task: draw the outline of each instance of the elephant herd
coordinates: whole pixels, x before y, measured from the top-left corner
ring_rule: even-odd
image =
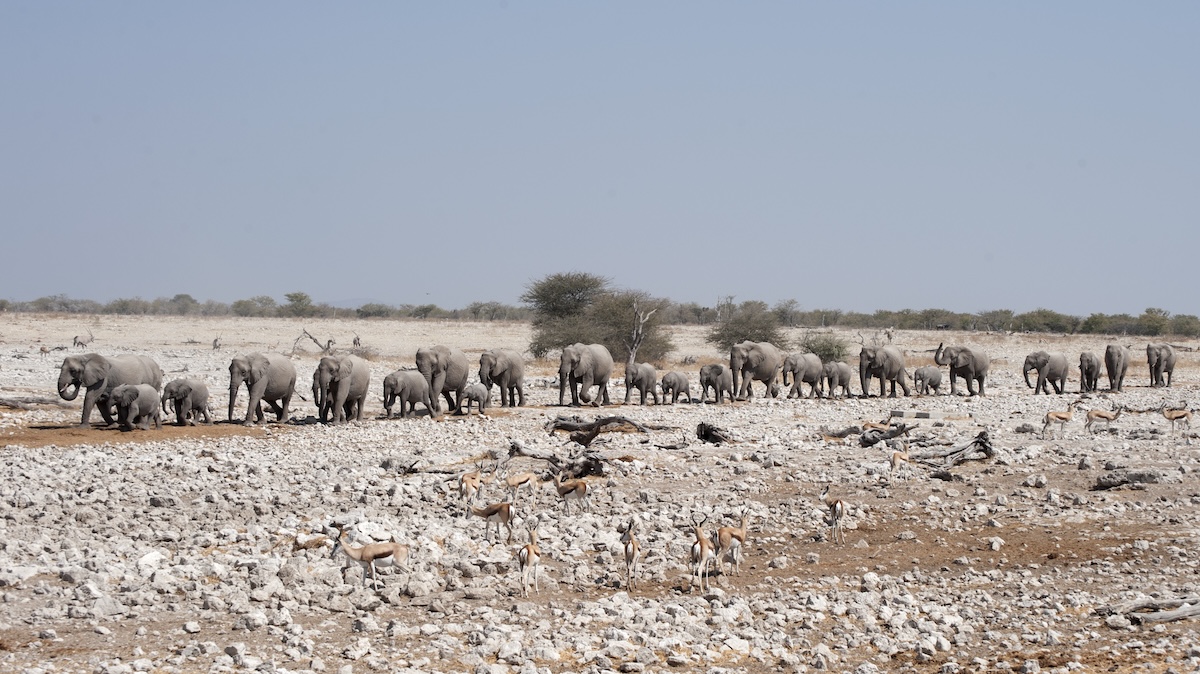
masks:
[[[162,369],[150,357],[130,355],[107,357],[93,353],[64,358],[57,387],[62,399],[73,400],[85,390],[80,426],[87,426],[94,407],[108,425],[119,423],[123,428],[161,426],[161,415],[173,408],[177,424],[212,423],[207,386],[199,379],[177,379],[164,386]],[[493,383],[499,387],[502,407],[525,406],[524,359],[517,351],[501,349],[486,351],[479,358],[478,383],[468,387],[469,361],[462,350],[439,345],[416,351],[416,370],[397,370],[383,379],[383,398],[386,417],[392,417],[394,405],[399,401],[401,418],[414,416],[417,404],[423,404],[431,416],[441,416],[443,398],[449,410],[469,413],[473,404],[481,414],[489,407]],[[844,362],[822,362],[815,354],[787,354],[770,343],[746,341],[732,346],[728,366],[712,363],[699,369],[700,402],[708,402],[711,387],[715,402],[752,399],[754,381],[764,384],[766,396],[777,397],[783,392],[775,380],[782,374],[783,387],[792,381],[787,397],[802,397],[807,384],[809,397],[849,397],[853,369]],[[227,419],[233,421],[238,393],[244,384],[248,393],[244,425],[264,422],[264,402],[280,421],[287,420],[297,376],[292,360],[284,355],[252,353],[231,359]],[[369,363],[355,355],[323,356],[313,374],[312,393],[321,421],[336,424],[362,419],[371,378]],[[614,367],[613,357],[604,345],[578,343],[563,348],[559,368],[559,405],[567,404],[565,391],[571,391],[570,405],[611,405],[608,386]],[[903,352],[893,346],[863,345],[859,360],[859,384],[864,395],[869,395],[872,379],[879,378],[879,396],[895,397],[898,385],[906,396],[912,394]],[[643,406],[648,396],[654,404],[693,400],[688,375],[672,370],[661,377],[649,363],[628,363],[625,369],[626,405],[636,389]],[[937,366],[949,366],[950,394],[958,394],[958,378],[964,379],[967,395],[983,395],[990,364],[988,355],[977,349],[939,344],[933,355]],[[1066,354],[1038,351],[1027,355],[1022,370],[1027,385],[1036,393],[1064,393],[1070,368]],[[1170,386],[1176,361],[1172,345],[1151,343],[1146,346],[1151,387]],[[1102,358],[1111,391],[1120,392],[1132,356],[1128,347],[1110,343]],[[918,394],[941,393],[941,367],[927,366],[915,369],[911,379]],[[1096,391],[1102,359],[1086,351],[1079,358],[1081,392]],[[1037,371],[1036,384],[1029,379],[1030,371]]]

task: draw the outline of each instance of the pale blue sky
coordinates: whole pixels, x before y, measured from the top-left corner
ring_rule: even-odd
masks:
[[[527,282],[556,271],[586,270],[659,296],[711,305],[721,296],[852,310],[940,307],[960,311],[1049,308],[1074,314],[1139,312],[1147,306],[1200,315],[1194,262],[1200,243],[1200,4],[1192,2],[818,3],[591,3],[19,2],[0,2],[0,218],[7,254],[0,268],[0,297],[22,300],[58,293],[100,300],[185,294],[224,301],[300,290],[326,302],[436,303],[451,309],[476,300],[515,303]]]

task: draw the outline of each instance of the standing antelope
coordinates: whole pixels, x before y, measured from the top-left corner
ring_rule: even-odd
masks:
[[[530,472],[526,472],[515,475],[503,477],[504,484],[506,488],[509,501],[516,504],[518,493],[523,489],[528,489],[532,498],[535,488],[538,483],[537,474]]]
[[[590,502],[588,496],[588,485],[586,481],[582,479],[570,479],[566,481],[562,481],[562,473],[560,472],[554,476],[554,485],[559,496],[564,502],[567,514],[569,515],[570,509],[569,505],[572,500],[580,501],[580,509],[585,507],[590,511]]]
[[[484,465],[482,461],[476,464],[477,466],[476,470],[466,473],[460,477],[459,484],[459,491],[460,499],[467,503],[475,503],[477,499],[482,497],[483,486],[491,483],[495,477],[495,468],[487,478],[483,477]]]
[[[821,494],[821,498],[829,511],[831,535],[835,543],[845,544],[845,537],[841,522],[846,513],[847,507],[843,500],[830,497],[829,492],[830,488],[828,483],[824,488]]]
[[[507,543],[512,543],[512,509],[510,503],[504,502],[481,507],[468,505],[469,514],[485,519],[485,539],[490,542],[491,524],[495,522],[498,539],[501,523],[505,526],[508,532]]]
[[[540,559],[540,550],[537,543],[537,521],[533,520],[528,530],[530,542],[521,548],[517,555],[520,567],[523,596],[528,596],[528,576],[532,573],[535,592],[540,592],[538,585],[538,570]]]
[[[85,337],[81,335],[75,335],[73,342],[73,346],[81,348],[85,348],[94,340],[94,336],[88,327],[88,335]]]
[[[1077,399],[1069,404],[1066,411],[1051,411],[1046,414],[1044,418],[1044,424],[1042,432],[1042,437],[1044,440],[1046,431],[1052,423],[1058,423],[1060,426],[1059,438],[1061,439],[1066,424],[1072,420],[1074,408],[1079,402]]]
[[[709,573],[709,566],[715,557],[714,546],[712,540],[704,534],[702,528],[708,518],[707,514],[698,523],[694,512],[692,518],[694,526],[693,531],[696,539],[691,548],[691,555],[690,559],[693,566],[693,577],[697,578],[701,590],[704,590]]]
[[[640,554],[640,545],[634,536],[634,532],[637,526],[637,522],[636,518],[631,518],[621,538],[623,544],[627,576],[627,589],[632,591],[634,589],[632,580]]]
[[[409,555],[409,547],[395,542],[385,543],[370,543],[357,548],[350,545],[347,539],[345,529],[338,528],[339,535],[331,556],[335,555],[340,550],[351,560],[355,561],[362,567],[364,585],[367,579],[367,572],[369,568],[373,588],[378,590],[377,575],[377,566],[394,567],[405,562]]]
[[[1105,430],[1111,429],[1111,423],[1119,417],[1124,409],[1123,405],[1117,407],[1115,411],[1109,411],[1098,409],[1092,409],[1087,412],[1085,424],[1085,429],[1090,431],[1093,424],[1097,421],[1103,420],[1106,424]]]
[[[1167,420],[1171,421],[1173,435],[1175,432],[1177,423],[1181,423],[1190,430],[1190,421],[1192,417],[1192,413],[1187,407],[1185,400],[1181,409],[1167,409],[1165,401],[1159,409],[1159,410]]]
[[[725,526],[718,528],[716,537],[718,546],[717,560],[719,570],[723,571],[723,565],[726,559],[730,561],[734,575],[740,575],[740,564],[742,556],[742,551],[748,530],[748,508],[744,508],[742,512],[739,527]]]

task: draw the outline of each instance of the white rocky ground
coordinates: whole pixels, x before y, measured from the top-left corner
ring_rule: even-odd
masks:
[[[4,449],[0,488],[0,671],[487,671],[953,671],[1193,670],[1200,666],[1200,642],[1194,620],[1144,627],[1094,610],[1132,597],[1200,595],[1197,545],[1200,454],[1157,413],[1125,415],[1110,433],[1085,434],[1078,414],[1061,439],[1015,432],[1079,396],[1033,396],[1019,376],[1022,356],[1035,349],[1103,352],[1105,339],[903,332],[894,337],[915,367],[941,339],[983,347],[994,358],[987,396],[785,401],[573,410],[554,407],[553,362],[533,365],[532,406],[483,418],[377,420],[337,428],[304,423],[247,430],[235,425],[133,432],[76,429],[79,402],[0,412]],[[0,315],[0,399],[52,395],[63,352],[40,353],[92,328],[96,352],[152,354],[172,379],[184,372],[207,379],[223,420],[229,356],[252,349],[289,351],[302,329],[348,346],[355,330],[377,354],[372,389],[423,345],[447,343],[476,355],[485,348],[525,346],[527,325],[338,321],[69,318]],[[513,544],[485,542],[482,521],[464,519],[447,473],[400,473],[416,458],[424,468],[462,471],[482,456],[504,454],[513,438],[531,447],[569,453],[571,444],[541,428],[548,419],[567,412],[620,414],[675,430],[606,435],[593,446],[611,460],[609,476],[591,479],[592,511],[567,515],[547,486],[516,506],[522,521],[538,518],[543,561],[540,592],[522,599],[514,553],[526,536],[519,525]],[[820,431],[883,418],[893,409],[951,412],[960,420],[920,423],[913,447],[961,444],[986,427],[1000,457],[954,468],[949,482],[918,466],[905,479],[888,480],[885,450],[823,439]],[[753,518],[742,576],[718,575],[707,592],[691,588],[685,563],[693,511],[730,524],[745,505]],[[358,536],[411,542],[414,559],[373,591],[328,541],[338,525],[356,525]],[[1136,358],[1119,401],[1137,410],[1197,397],[1196,354],[1183,352],[1172,389],[1148,389],[1144,358]],[[625,592],[618,527],[637,514],[644,557],[637,589]],[[847,546],[832,545],[817,494],[827,482],[850,507]],[[699,364],[678,365],[685,356],[720,361],[699,329],[685,329],[669,365],[694,377]],[[1145,471],[1151,483],[1105,491],[1090,490],[1099,477],[1123,468]],[[700,444],[692,431],[701,420],[731,430],[742,442],[722,447]],[[294,359],[304,385],[318,358],[312,342]],[[1105,393],[1084,399],[1083,408],[1111,406]],[[313,414],[311,403],[299,402],[296,417]],[[226,347],[214,353],[208,344],[219,333]],[[657,449],[689,438],[684,450]],[[381,412],[377,395],[367,412]]]

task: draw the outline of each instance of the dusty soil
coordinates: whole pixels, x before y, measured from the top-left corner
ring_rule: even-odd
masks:
[[[1032,350],[1064,351],[1075,364],[1082,349],[1104,355],[1104,338],[904,332],[894,336],[912,368],[932,362],[930,351],[941,341],[979,346],[993,356],[987,397],[764,401],[728,405],[620,406],[603,411],[676,427],[644,439],[637,434],[604,437],[602,451],[654,465],[654,472],[597,479],[592,509],[601,513],[711,503],[718,518],[733,522],[737,503],[752,503],[757,514],[740,577],[720,573],[712,583],[730,595],[782,599],[857,587],[868,573],[890,577],[920,597],[978,594],[985,628],[947,650],[925,655],[913,647],[884,654],[866,639],[843,638],[830,668],[851,669],[869,663],[883,670],[940,671],[1031,668],[1121,671],[1190,671],[1200,663],[1200,640],[1195,619],[1150,626],[1111,627],[1095,609],[1140,593],[1170,595],[1200,594],[1196,553],[1200,458],[1188,431],[1174,433],[1158,413],[1125,414],[1110,432],[1084,433],[1079,411],[1062,438],[1014,432],[1024,422],[1041,429],[1043,414],[1079,397],[1076,371],[1067,396],[1034,396],[1021,380],[1020,362]],[[355,332],[373,352],[374,386],[390,370],[411,365],[416,348],[438,342],[457,346],[473,356],[489,348],[524,348],[530,331],[525,324],[256,319],[71,318],[0,314],[0,400],[45,397],[25,410],[0,410],[0,442],[9,450],[101,447],[130,456],[189,440],[219,447],[231,437],[277,442],[343,432],[307,422],[251,428],[226,423],[130,432],[101,428],[78,429],[78,402],[65,406],[52,400],[61,351],[44,352],[91,328],[97,339],[89,349],[103,353],[146,353],[159,359],[169,380],[183,371],[210,381],[217,418],[225,418],[224,366],[231,354],[254,350],[292,351],[303,385],[319,357],[311,341],[296,341],[302,329],[349,347]],[[221,651],[192,659],[179,656],[183,623],[200,620],[202,638],[219,646],[239,641],[281,669],[304,670],[317,664],[283,658],[286,629],[243,631],[182,595],[155,609],[131,610],[119,619],[45,619],[38,616],[74,584],[50,572],[3,587],[0,617],[0,670],[113,671],[114,663],[149,661],[154,671],[208,671]],[[974,421],[919,421],[918,433],[930,447],[962,443],[985,428],[1014,461],[964,463],[942,481],[929,466],[913,465],[903,479],[886,475],[886,451],[822,440],[820,431],[885,418],[892,409],[972,414]],[[503,452],[516,429],[537,433],[547,417],[569,411],[556,407],[553,361],[531,364],[530,407],[493,411],[491,419],[444,417],[437,422],[439,437],[462,437],[454,462],[465,466],[484,449]],[[815,667],[816,645],[827,637],[866,629],[845,605],[833,600],[821,623],[778,625],[793,641],[800,662],[728,655],[702,663],[704,667],[759,672]],[[1197,398],[1200,357],[1182,350],[1171,389],[1148,388],[1143,343],[1132,343],[1134,356],[1122,395],[1102,393],[1084,399],[1085,409],[1121,403],[1139,411]],[[473,603],[536,620],[614,595],[611,583],[544,585],[534,605],[526,604],[509,578],[509,591]],[[648,574],[631,594],[634,601],[670,602],[696,596],[681,559],[691,535],[681,528],[677,539],[647,550]],[[351,614],[293,611],[294,623],[312,640],[324,666],[372,668],[339,655],[356,638]],[[428,635],[402,631],[385,637],[392,667],[445,671],[475,670],[469,662],[433,658]],[[703,328],[676,329],[677,351],[659,368],[685,371],[695,384],[697,363],[723,359],[703,338]],[[845,547],[830,543],[816,494],[826,482],[852,507]],[[730,429],[743,440],[730,448],[697,444],[671,453],[653,446],[687,437],[698,419]],[[416,601],[382,604],[369,611],[379,624],[417,625],[449,618]],[[1165,476],[1160,482],[1095,492],[1097,476],[1117,467],[1148,468]],[[369,419],[362,424],[398,434],[431,421]],[[755,452],[782,455],[782,466],[743,468]],[[559,576],[573,560],[565,553],[548,555],[548,576]],[[0,550],[0,568],[30,563],[11,545]],[[552,671],[577,671],[595,664],[567,661],[532,663]],[[358,446],[375,465],[393,449]],[[287,509],[302,518],[316,508],[299,501]],[[698,660],[680,667],[649,665],[647,671],[701,667]],[[302,401],[292,412],[302,419],[315,411]],[[7,503],[5,533],[18,521]],[[208,344],[219,334],[225,346],[215,353]],[[369,417],[381,412],[377,397],[369,407]],[[6,477],[22,473],[9,459]],[[557,508],[542,496],[541,508]]]

